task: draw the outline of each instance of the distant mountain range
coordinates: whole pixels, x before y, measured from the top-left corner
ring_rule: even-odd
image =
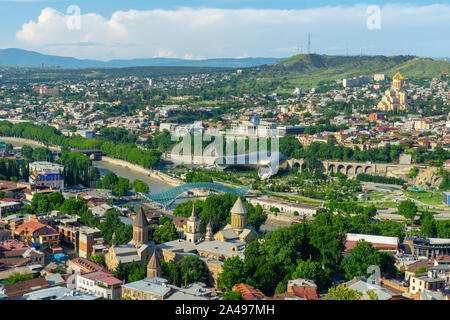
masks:
[[[162,67],[214,67],[241,68],[259,66],[267,64],[271,64],[283,60],[280,58],[261,58],[257,57],[253,58],[226,58],[195,60],[190,60],[171,58],[156,58],[140,59],[118,60],[103,61],[79,59],[70,57],[65,57],[43,54],[36,52],[13,48],[7,49],[0,49],[0,66],[38,67],[44,66],[49,67],[74,68],[115,68],[155,66]]]

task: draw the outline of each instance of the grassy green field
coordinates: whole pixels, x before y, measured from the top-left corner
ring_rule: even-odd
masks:
[[[388,193],[381,192],[377,191],[376,191],[369,193],[370,202],[371,201],[379,201],[385,198],[388,194]]]
[[[424,192],[418,193],[420,192],[414,192],[404,191],[405,196],[406,196],[411,199],[413,199],[428,205],[442,205],[442,197],[440,192]]]
[[[380,202],[375,204],[377,208],[396,208],[398,207],[398,203],[396,202],[391,201],[387,201],[385,202]]]

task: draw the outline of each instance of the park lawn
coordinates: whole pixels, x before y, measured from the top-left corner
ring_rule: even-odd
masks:
[[[386,202],[382,202],[374,203],[378,209],[378,207],[382,208],[380,207],[393,208],[397,208],[399,204],[400,203],[388,201]]]
[[[368,196],[369,197],[371,201],[377,201],[381,200],[386,197],[387,194],[388,196],[388,193],[384,193],[375,191],[376,192],[369,193]]]
[[[405,196],[412,199],[416,200],[429,205],[442,205],[442,196],[440,192],[420,192],[422,193],[414,192],[404,191]]]
[[[272,194],[269,196],[292,202],[298,201],[300,203],[313,206],[320,206],[321,204],[321,202],[311,200],[307,199],[299,198],[301,197],[287,196],[280,195],[274,194]]]

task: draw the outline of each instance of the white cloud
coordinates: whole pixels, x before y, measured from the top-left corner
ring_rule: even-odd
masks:
[[[236,57],[237,59],[241,59],[250,57],[247,53],[243,53],[245,54]]]
[[[448,42],[450,26],[450,5],[413,6],[409,5],[393,4],[382,7],[381,16],[381,30],[370,30],[366,28],[367,12],[367,5],[357,5],[349,7],[326,7],[302,10],[226,9],[202,8],[198,9],[186,8],[179,8],[175,10],[116,11],[109,19],[94,13],[83,13],[82,7],[81,30],[67,28],[68,16],[51,8],[43,9],[37,20],[26,22],[16,34],[17,44],[22,47],[47,53],[97,59],[163,57],[173,57],[195,59],[202,57],[283,56],[295,54],[300,46],[306,52],[307,42],[307,34],[311,32],[311,43],[312,51],[330,54],[344,54],[343,49],[348,41],[350,54],[358,54],[361,47],[371,48],[369,54],[393,54],[444,55],[450,51],[450,46]]]

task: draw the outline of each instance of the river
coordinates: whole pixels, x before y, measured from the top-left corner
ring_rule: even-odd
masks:
[[[136,172],[132,170],[113,164],[102,161],[94,161],[93,166],[98,168],[102,177],[108,172],[113,172],[117,175],[121,177],[129,179],[131,183],[134,179],[138,179],[145,182],[149,185],[150,191],[149,193],[158,193],[164,191],[173,187],[173,186],[162,181]]]
[[[158,193],[164,191],[173,187],[173,186],[158,179],[153,178],[134,171],[114,164],[103,161],[94,161],[93,166],[98,168],[102,176],[109,172],[113,172],[117,175],[129,179],[131,183],[136,179],[142,180],[148,184],[150,189],[150,193]],[[0,141],[4,141],[11,144],[15,147],[19,147],[20,148],[24,145],[28,145],[34,148],[42,146],[39,142],[22,140],[18,142],[18,139],[4,137],[0,137]]]

